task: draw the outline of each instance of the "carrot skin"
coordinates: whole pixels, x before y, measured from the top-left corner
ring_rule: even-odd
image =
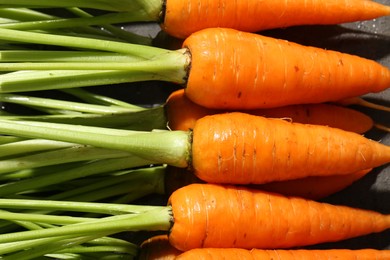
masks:
[[[345,174],[379,166],[390,162],[390,147],[375,141],[366,138],[358,134],[334,128],[323,126],[294,123],[279,119],[269,119],[244,113],[234,112],[230,113],[207,116],[198,120],[193,130],[192,157],[192,166],[197,177],[207,182],[218,183],[243,184],[259,184],[276,181],[296,179],[311,176],[326,176],[338,174]]]
[[[172,207],[174,222],[169,235],[170,243],[179,250],[184,251],[202,247],[260,249],[289,248],[337,241],[365,235],[376,232],[382,232],[390,227],[390,215],[385,215],[372,211],[318,202],[295,197],[287,197],[273,193],[241,187],[227,186],[212,184],[193,184],[182,188],[173,193],[168,202]]]
[[[319,103],[341,100],[345,98],[363,95],[369,93],[382,91],[390,87],[390,69],[374,61],[357,56],[319,48],[300,45],[292,42],[234,30],[225,28],[210,28],[194,33],[184,41],[183,47],[188,48],[191,54],[191,66],[185,90],[188,98],[198,104],[209,108],[226,109],[250,109],[275,107],[296,104]]]
[[[373,128],[374,124],[373,120],[368,116],[358,111],[345,107],[328,104],[300,104],[266,109],[260,109],[248,110],[242,111],[250,114],[274,118],[284,118],[293,122],[309,124],[325,125],[342,129],[358,133],[364,133]],[[197,120],[207,115],[229,112],[228,110],[210,109],[196,104],[186,97],[183,89],[172,92],[165,103],[165,110],[167,114],[169,128],[173,130],[187,130],[193,128]]]
[[[371,260],[369,259],[383,260],[390,259],[390,250],[360,249],[355,250],[341,249],[317,250],[307,250],[303,249],[291,250],[269,250],[255,249],[249,250],[234,248],[228,248],[224,249],[220,248],[204,248],[200,249],[193,249],[183,253],[176,257],[177,260],[193,259],[204,260],[215,260],[230,259],[234,260],[238,259],[243,260],[248,259],[255,260],[253,259],[270,260],[278,259],[281,260],[328,260],[332,259],[355,260],[359,259],[362,260]]]
[[[234,28],[242,31],[257,32],[261,30],[276,28],[282,28],[297,25],[330,24],[335,24],[372,19],[390,14],[390,7],[372,1],[358,0],[349,0],[345,1],[331,0],[326,1],[316,0],[306,1],[308,0],[283,1],[271,0],[267,1],[249,0],[234,1],[212,0],[167,0],[166,5],[165,18],[162,27],[166,32],[173,36],[180,38],[184,38],[195,32],[205,28],[216,27]]]

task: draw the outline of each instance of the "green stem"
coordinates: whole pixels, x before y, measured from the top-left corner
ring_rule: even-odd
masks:
[[[0,174],[8,173],[25,169],[45,166],[62,164],[66,163],[84,161],[103,159],[113,158],[128,157],[129,153],[117,150],[113,150],[103,149],[81,145],[74,145],[74,146],[57,150],[44,152],[39,153],[25,156],[2,160],[0,166]]]
[[[0,218],[4,220],[15,221],[20,221],[35,222],[40,223],[40,222],[59,225],[66,225],[70,224],[81,223],[94,220],[95,219],[90,218],[80,217],[64,216],[46,215],[47,214],[20,213],[6,212],[2,210],[1,212],[1,216]]]
[[[154,56],[163,54],[170,51],[159,48],[148,46],[104,40],[94,39],[73,36],[55,35],[42,33],[23,31],[0,28],[0,39],[5,41],[22,42],[20,43],[54,45],[58,46],[82,49],[88,49],[112,52],[128,54],[147,59],[153,58]]]
[[[0,187],[0,197],[16,194],[23,191],[35,189],[79,178],[94,175],[111,171],[120,170],[148,165],[150,164],[150,162],[141,158],[132,156],[123,158],[99,160],[90,162],[83,164],[79,167],[61,170],[57,170],[56,172],[49,174],[40,175],[36,177],[22,180],[15,182],[5,184]]]
[[[160,206],[155,206],[151,209],[138,214],[126,214],[108,217],[83,223],[72,224],[64,226],[46,229],[17,232],[5,234],[0,234],[0,243],[4,243],[21,241],[49,237],[68,235],[76,237],[95,234],[97,232],[105,234],[106,236],[126,231],[155,230],[168,231],[171,227],[172,215],[170,206],[158,207]],[[144,206],[138,206],[142,208]]]
[[[15,120],[20,120],[22,121],[27,120],[66,124],[79,125],[93,126],[110,128],[138,130],[143,131],[149,131],[155,129],[166,129],[167,120],[163,106],[135,112],[123,113],[118,113],[110,115],[86,114],[60,115],[50,115],[28,116],[1,116],[0,119]]]
[[[30,139],[28,140],[24,140],[10,143],[2,144],[0,146],[0,157],[12,156],[34,152],[53,150],[70,147],[75,145],[71,143],[54,141],[43,139]]]
[[[138,192],[142,195],[146,193],[149,194],[153,192],[162,194],[164,191],[164,183],[165,167],[161,166],[157,167],[151,167],[125,171],[116,176],[110,175],[103,177],[103,179],[82,186],[78,188],[71,189],[61,193],[58,193],[49,197],[50,200],[57,200],[62,199],[77,201],[95,201],[116,195],[129,193],[133,193],[137,198],[141,197]]]
[[[156,206],[134,205],[107,203],[85,202],[68,201],[58,200],[57,201],[51,200],[37,200],[15,199],[0,199],[0,207],[4,208],[13,209],[20,209],[27,210],[25,209],[60,211],[71,211],[87,213],[94,213],[114,215],[129,214],[139,214],[153,210],[157,207]],[[1,213],[0,218],[1,220]]]
[[[22,121],[0,120],[0,132],[4,134],[11,134],[25,137],[51,139],[59,141],[72,142],[104,148],[127,151],[137,156],[141,157],[159,164],[167,164],[179,167],[189,167],[188,163],[190,159],[191,144],[190,141],[191,133],[186,131],[168,131],[142,132],[126,130],[119,130],[106,128],[85,126],[79,126],[75,128],[71,125],[48,123],[29,121]]]
[[[115,70],[53,70],[49,71],[17,71],[4,74],[0,74],[0,93],[15,92],[58,89],[92,86],[96,86],[143,81],[156,80],[168,80],[167,77],[171,77],[170,81],[174,81],[175,77],[180,78],[180,76],[175,76],[176,72],[171,75],[137,71]],[[176,82],[180,83],[184,80],[181,79]]]
[[[144,14],[146,20],[147,18],[151,19],[154,17],[155,21],[157,20],[162,9],[163,1],[159,0],[151,0],[147,1],[141,0],[119,0],[115,1],[105,0],[96,1],[90,0],[58,0],[54,1],[46,0],[15,0],[11,3],[6,0],[0,0],[0,5],[15,7],[44,7],[49,8],[56,7],[60,7],[64,8],[73,7],[87,8],[104,10],[108,11],[125,12],[125,11],[137,13],[138,12]]]
[[[56,17],[51,15],[50,15],[30,9],[24,8],[19,8],[0,8],[0,16],[2,17],[20,21],[25,21],[44,20],[53,19]]]
[[[130,32],[109,24],[106,24],[102,26],[102,28],[107,31],[119,38],[127,42],[131,43],[147,45],[152,45],[153,41],[152,37],[147,37],[143,36]],[[79,8],[73,7],[75,8],[68,8],[67,10],[76,15],[80,17],[92,17],[92,15],[86,12],[86,11]]]
[[[111,114],[129,112],[133,112],[135,111],[128,108],[124,108],[116,106],[107,106],[91,104],[87,104],[79,102],[67,101],[47,98],[43,98],[28,96],[12,94],[0,94],[0,102],[12,103],[22,105],[34,107],[40,107],[53,109],[66,110],[80,112],[98,114]]]
[[[0,28],[14,29],[19,30],[41,30],[54,29],[69,28],[78,27],[99,25],[110,24],[127,23],[136,22],[142,20],[146,22],[154,20],[146,20],[143,13],[123,12],[118,13],[110,13],[98,16],[82,18],[58,18],[49,20],[31,21],[22,22],[6,23],[0,24]]]
[[[115,53],[86,51],[56,51],[46,50],[42,51],[36,50],[4,50],[0,52],[0,61],[3,62],[98,62],[102,63],[111,62],[121,62],[125,63],[144,60],[140,58],[133,56]]]
[[[74,96],[84,101],[89,103],[110,106],[112,105],[126,108],[130,108],[136,110],[143,110],[143,108],[123,101],[106,96],[105,96],[90,92],[80,88],[75,88],[71,89],[67,89],[61,90],[66,93]]]
[[[89,241],[104,234],[97,233],[92,235],[76,237],[68,236],[60,236],[34,240],[30,241],[23,241],[13,248],[12,252],[21,251],[3,258],[9,260],[16,259],[14,260],[25,259],[34,259],[37,257],[42,256],[46,254],[58,251],[68,247],[72,247]]]

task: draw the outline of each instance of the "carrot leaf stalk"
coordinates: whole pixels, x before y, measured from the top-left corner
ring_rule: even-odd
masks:
[[[164,163],[180,167],[187,167],[190,154],[190,133],[183,131],[158,131],[152,132],[125,130],[86,126],[79,126],[76,128],[72,125],[27,121],[1,120],[1,127],[3,131],[6,129],[14,131],[14,135],[33,137],[37,135],[46,139],[58,139],[67,140],[71,142],[86,144],[88,143],[93,146],[130,152],[136,156],[149,160],[153,163]]]

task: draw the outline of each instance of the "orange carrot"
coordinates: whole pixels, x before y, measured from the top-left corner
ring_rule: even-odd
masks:
[[[358,111],[349,108],[328,104],[305,104],[303,105],[292,105],[281,107],[266,109],[245,110],[245,112],[250,114],[268,117],[279,118],[285,118],[294,122],[309,124],[325,125],[342,129],[358,133],[364,133],[371,129],[374,124],[372,119],[368,116]],[[174,92],[169,96],[165,105],[168,121],[169,128],[173,130],[185,130],[192,129],[198,119],[208,115],[227,112],[226,110],[210,109],[196,104],[187,98],[182,88]]]
[[[261,30],[275,28],[282,28],[297,25],[328,24],[335,24],[363,20],[367,20],[390,14],[390,7],[382,5],[373,1],[359,0],[340,1],[336,0],[325,1],[317,0],[312,0],[280,1],[276,0],[262,1],[253,0],[241,1],[215,1],[167,0],[166,5],[165,18],[162,27],[165,31],[174,36],[180,38],[184,38],[192,33],[208,27],[221,27],[232,28],[244,31],[256,32]]]
[[[260,183],[300,178],[310,176],[324,176],[338,174],[345,174],[378,166],[390,162],[390,147],[365,138],[358,134],[324,126],[299,124],[277,119],[270,119],[236,112],[232,113],[207,116],[198,120],[193,131],[192,158],[192,166],[197,176],[206,182],[239,184]]]
[[[140,253],[137,259],[142,260],[172,260],[182,252],[178,250],[169,243],[168,236],[166,235],[156,235],[144,241],[140,246]]]
[[[372,170],[368,169],[349,174],[342,175],[320,176],[315,176],[292,180],[275,182],[268,183],[254,186],[255,188],[277,193],[289,196],[294,196],[301,197],[306,199],[317,200],[322,199],[338,192],[344,189],[349,186],[356,181],[362,178]]]
[[[175,258],[178,260],[188,259],[209,260],[216,260],[229,259],[236,260],[238,259],[243,260],[247,259],[276,260],[274,259],[283,260],[320,260],[341,259],[345,260],[370,259],[383,260],[390,259],[390,250],[362,249],[355,250],[341,249],[317,250],[307,250],[303,249],[295,250],[267,250],[255,249],[249,250],[233,248],[227,248],[223,249],[219,248],[204,248],[202,249],[193,249],[183,253]]]
[[[169,203],[172,207],[174,223],[170,231],[169,238],[171,244],[180,250],[185,251],[190,249],[203,247],[261,249],[288,248],[317,244],[334,241],[339,241],[376,232],[382,232],[390,227],[390,215],[383,215],[377,212],[343,206],[317,202],[295,197],[287,197],[273,193],[250,189],[246,187],[238,187],[207,184],[192,184],[176,191],[170,198]]]
[[[339,100],[350,97],[359,96],[365,93],[382,91],[390,86],[390,69],[375,62],[356,56],[318,48],[299,45],[294,43],[230,29],[213,28],[203,30],[192,35],[184,41],[183,47],[188,48],[191,54],[191,67],[186,87],[186,94],[194,102],[209,108],[228,109],[248,109],[274,107],[293,104],[316,103]]]

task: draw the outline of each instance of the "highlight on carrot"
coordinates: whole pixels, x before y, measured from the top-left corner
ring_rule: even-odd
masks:
[[[173,51],[147,46],[100,40],[6,29],[0,29],[0,40],[22,43],[52,45],[72,48],[71,53],[67,50],[47,54],[46,61],[36,61],[36,50],[18,51],[1,51],[0,71],[8,71],[0,76],[0,93],[69,88],[151,80],[167,81],[185,85],[186,94],[194,102],[209,108],[228,109],[248,109],[274,107],[294,104],[327,102],[384,90],[390,86],[390,70],[377,62],[360,57],[339,52],[304,46],[290,42],[224,28],[210,28],[194,33],[184,41],[182,49]],[[73,49],[96,50],[93,54],[84,55],[78,62],[73,62],[68,59],[77,54]],[[133,59],[133,62],[121,62],[104,57],[108,52]],[[65,62],[55,61],[59,55],[69,57]],[[100,62],[88,62],[91,59]]]
[[[143,242],[140,246],[140,252],[138,255],[138,260],[172,260],[180,254],[183,253],[177,249],[170,244],[168,239],[168,235],[164,234],[162,235],[157,235],[149,238]]]
[[[47,123],[35,121],[24,121],[0,120],[0,133],[22,137],[51,139],[61,141],[77,143],[127,152],[152,164],[165,164],[183,168],[192,167],[198,178],[206,182],[244,184],[255,183],[259,184],[273,181],[295,179],[310,176],[325,176],[337,174],[346,174],[383,165],[390,161],[390,147],[373,140],[368,139],[358,134],[324,126],[299,124],[279,119],[270,119],[238,112],[229,113],[207,116],[198,120],[193,131],[135,131],[85,126],[79,126],[75,129],[73,125]]]
[[[136,22],[160,22],[163,30],[176,37],[183,38],[201,29],[212,27],[227,27],[247,31],[255,32],[266,29],[277,28],[283,28],[296,25],[329,24],[335,24],[365,20],[386,16],[390,14],[390,7],[371,1],[363,0],[342,2],[335,0],[325,2],[317,0],[305,1],[301,0],[288,3],[281,1],[260,1],[249,0],[236,2],[226,1],[195,1],[170,0],[164,1],[154,0],[123,1],[114,4],[107,0],[97,2],[95,1],[58,1],[54,3],[38,0],[26,2],[21,0],[11,2],[3,0],[0,3],[9,7],[48,8],[64,8],[95,9],[106,12],[101,15],[94,17],[70,18],[66,19],[56,18],[40,21],[40,23],[21,23],[6,25],[8,27],[25,30],[53,29],[87,25],[100,25]]]
[[[204,248],[200,249],[194,249],[184,252],[175,258],[179,260],[188,259],[211,260],[234,259],[254,259],[271,260],[275,259],[284,260],[291,260],[314,259],[322,260],[335,259],[371,259],[384,260],[390,258],[390,250],[362,249],[351,250],[345,249],[314,250],[301,249],[291,250],[280,250],[282,249],[271,250],[255,249],[249,250],[234,248]]]
[[[0,218],[4,220],[35,222],[41,225],[49,224],[46,228],[0,234],[0,254],[5,252],[16,259],[33,253],[40,255],[53,251],[51,245],[65,238],[69,241],[78,238],[87,238],[92,235],[108,236],[127,231],[168,231],[170,244],[182,251],[203,247],[230,248],[264,248],[273,249],[292,248],[342,240],[384,231],[390,227],[390,216],[373,211],[312,201],[294,197],[286,197],[278,194],[255,190],[244,187],[209,184],[192,184],[179,189],[171,195],[167,206],[126,205],[122,204],[63,201],[0,199],[0,206],[3,211]],[[63,215],[26,214],[17,212],[20,208],[39,210],[89,212],[107,214],[109,217],[71,217]],[[4,247],[13,244],[12,248]],[[62,243],[63,246],[72,245]]]

